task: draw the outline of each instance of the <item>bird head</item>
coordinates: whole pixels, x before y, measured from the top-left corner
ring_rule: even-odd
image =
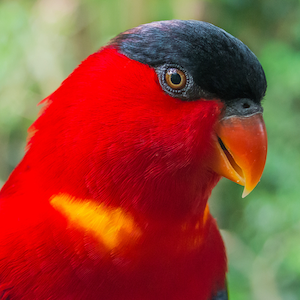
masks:
[[[95,200],[119,206],[131,207],[150,216],[178,216],[203,211],[212,189],[222,176],[244,186],[244,196],[254,188],[260,179],[266,159],[267,143],[265,127],[262,117],[261,101],[266,91],[266,81],[263,69],[256,57],[242,42],[218,27],[205,22],[173,20],[146,24],[120,34],[107,45],[86,59],[47,100],[47,104],[40,117],[31,127],[32,133],[28,152],[38,157],[37,162],[46,182],[55,181],[56,192],[76,193],[85,198],[92,196]]]

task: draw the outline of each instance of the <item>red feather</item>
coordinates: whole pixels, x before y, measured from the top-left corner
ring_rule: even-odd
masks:
[[[208,169],[205,162],[210,159],[214,126],[219,117],[222,107],[221,101],[182,101],[164,93],[153,68],[128,58],[109,46],[87,58],[62,84],[56,91],[45,100],[45,107],[37,121],[32,125],[26,156],[7,181],[0,194],[0,294],[4,300],[7,294],[13,299],[123,299],[163,300],[170,299],[208,300],[213,291],[224,288],[226,261],[224,246],[215,222],[207,209],[207,201],[212,189],[221,177]],[[101,205],[90,211],[104,218],[114,218],[120,212],[120,242],[101,240],[97,234],[83,225],[62,212],[59,205],[64,205],[62,200],[56,207],[51,201],[61,196],[69,206],[79,203],[89,210],[89,205]],[[130,221],[134,229],[128,228]]]

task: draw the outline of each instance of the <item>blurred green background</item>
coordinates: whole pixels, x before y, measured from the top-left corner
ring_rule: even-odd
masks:
[[[208,1],[190,0],[80,0],[41,0],[37,1],[25,0],[0,0],[0,186],[4,183],[10,173],[23,156],[28,126],[32,123],[38,113],[37,103],[56,89],[64,78],[87,56],[96,51],[118,33],[142,23],[167,19],[195,19],[207,21],[223,28],[246,43],[259,58],[265,70],[268,81],[268,88],[264,103],[264,116],[268,131],[269,145],[268,158],[264,174],[258,187],[245,199],[241,198],[242,188],[227,180],[223,179],[214,191],[210,201],[213,213],[223,231],[229,257],[229,268],[228,281],[231,300],[300,300],[300,294],[300,117],[300,0],[212,0]]]

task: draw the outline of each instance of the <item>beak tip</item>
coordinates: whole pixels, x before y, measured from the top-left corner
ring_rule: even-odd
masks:
[[[252,190],[247,190],[249,189],[244,188],[242,196],[242,198],[244,198],[250,194]]]
[[[243,194],[242,192],[242,198],[244,198],[250,194],[254,189],[256,186],[258,182],[257,183],[249,187],[248,185],[248,188],[246,184],[246,186],[244,186]]]

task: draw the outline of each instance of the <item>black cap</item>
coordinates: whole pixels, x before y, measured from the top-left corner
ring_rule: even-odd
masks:
[[[265,75],[262,67],[258,60],[251,50],[239,40],[221,29],[209,23],[192,20],[187,21],[177,20],[148,23],[122,33],[112,40],[110,44],[116,46],[120,52],[132,59],[151,66],[159,70],[161,66],[167,65],[174,66],[179,66],[191,76],[193,80],[193,84],[197,86],[199,95],[195,95],[195,90],[187,96],[191,98],[186,100],[193,100],[200,96],[205,96],[208,98],[218,98],[226,102],[243,98],[249,99],[259,104],[265,93],[267,85]]]

